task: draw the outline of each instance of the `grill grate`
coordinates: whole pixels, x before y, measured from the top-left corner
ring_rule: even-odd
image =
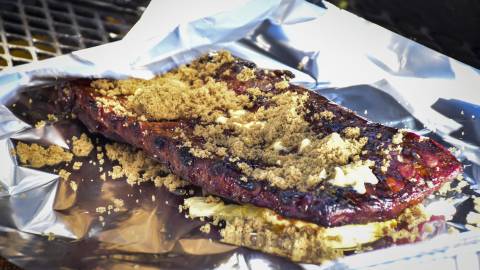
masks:
[[[50,0],[0,0],[0,70],[10,67],[52,57],[59,55],[121,39],[133,25],[141,14],[141,9],[120,9],[112,3],[103,2],[101,8],[84,1],[71,1],[73,2]]]

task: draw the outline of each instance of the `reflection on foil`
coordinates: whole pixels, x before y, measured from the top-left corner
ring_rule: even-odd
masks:
[[[368,56],[371,61],[384,70],[393,75],[406,76],[412,76],[424,78],[434,77],[443,78],[454,78],[455,75],[452,70],[450,65],[450,61],[448,57],[437,52],[433,52],[425,46],[413,42],[400,36],[393,35],[387,48],[393,52],[397,58],[393,61],[393,65],[389,65],[385,62],[375,56]]]
[[[244,39],[240,41],[254,49],[259,50],[274,59],[275,59],[292,68],[300,70],[311,76],[311,77],[317,79],[319,71],[315,63],[315,58],[318,56],[316,51],[305,51],[296,49],[290,45],[288,38],[283,31],[282,26],[274,24],[269,21],[266,21],[262,24]]]
[[[431,106],[434,110],[451,119],[457,122],[463,126],[449,135],[453,137],[475,145],[480,145],[480,120],[475,117],[480,114],[480,105],[476,105],[468,102],[455,99],[448,99],[440,98]]]
[[[24,129],[29,128],[29,125],[24,122],[21,121],[10,112],[6,106],[2,104],[1,106],[0,104],[0,138],[3,138],[14,133]]]
[[[333,89],[322,89],[316,92],[326,97],[334,102],[350,109],[357,113],[357,114],[375,122],[379,122],[385,125],[397,128],[405,128],[413,130],[419,130],[423,128],[423,125],[396,100],[389,94],[369,85],[358,85],[349,87]]]
[[[171,239],[168,235],[164,218],[157,217],[157,208],[151,209],[141,209],[136,210],[124,221],[115,228],[102,232],[98,237],[100,241],[109,244],[111,248],[121,250],[136,252],[163,253],[169,252],[175,244],[176,239]]]

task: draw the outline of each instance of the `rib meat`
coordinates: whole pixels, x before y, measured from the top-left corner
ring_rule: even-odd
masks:
[[[248,203],[272,209],[284,217],[304,220],[325,226],[334,226],[383,220],[397,217],[402,210],[421,201],[447,181],[451,180],[462,171],[462,166],[451,153],[438,143],[410,132],[404,132],[401,154],[391,150],[391,160],[387,171],[381,169],[383,157],[380,153],[391,145],[393,136],[397,133],[397,129],[370,122],[349,110],[331,102],[322,96],[297,86],[290,86],[289,90],[308,94],[307,107],[309,112],[304,116],[314,131],[320,134],[340,133],[345,127],[361,127],[361,135],[368,138],[368,142],[364,147],[366,154],[360,158],[372,160],[376,162],[373,172],[379,180],[378,185],[366,184],[366,194],[360,194],[351,189],[326,184],[321,189],[304,192],[294,189],[279,189],[266,182],[249,179],[245,181],[244,175],[227,159],[198,158],[192,155],[175,133],[178,128],[191,134],[193,119],[170,121],[142,121],[137,118],[120,115],[99,105],[96,101],[99,95],[90,85],[90,80],[75,80],[60,88],[58,103],[63,110],[72,110],[91,132],[99,133],[113,140],[126,143],[142,149],[154,159],[167,165],[173,173],[208,192],[238,203]],[[239,59],[218,71],[216,79],[226,82],[229,88],[240,94],[250,87],[257,87],[264,89],[279,81],[280,77],[291,76],[288,72],[282,71],[262,72],[257,68],[256,80],[240,81],[233,75],[220,75],[226,68],[239,71],[246,66],[252,68],[255,64]],[[314,119],[313,114],[325,110],[333,112],[336,120]],[[251,160],[252,166],[257,165]]]

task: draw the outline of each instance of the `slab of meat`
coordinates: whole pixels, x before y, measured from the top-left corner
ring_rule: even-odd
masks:
[[[215,80],[226,83],[231,90],[240,95],[253,87],[275,95],[288,91],[306,95],[304,119],[308,122],[311,132],[324,136],[334,133],[341,134],[346,128],[359,127],[360,136],[368,139],[358,156],[362,160],[373,161],[372,171],[379,183],[364,183],[365,192],[358,192],[350,186],[333,185],[331,181],[324,180],[311,189],[305,190],[291,187],[281,188],[265,180],[254,179],[249,175],[245,175],[232,160],[225,156],[201,157],[193,154],[189,145],[185,144],[184,137],[178,135],[180,131],[196,144],[200,145],[205,142],[193,135],[195,126],[199,123],[197,119],[152,120],[122,113],[115,109],[108,101],[110,97],[102,94],[91,86],[91,80],[74,80],[59,88],[58,104],[62,109],[75,113],[91,132],[99,133],[113,140],[130,144],[144,150],[154,159],[167,165],[173,173],[210,193],[241,204],[247,203],[272,209],[284,217],[304,220],[325,226],[334,226],[383,220],[397,217],[404,209],[420,202],[444,183],[456,177],[462,170],[462,165],[446,149],[436,142],[407,131],[400,132],[396,129],[367,121],[349,110],[331,102],[322,96],[297,86],[277,84],[292,75],[284,71],[267,71],[256,68],[254,64],[240,59],[222,65],[212,75]],[[254,70],[253,79],[245,79],[238,76],[246,68]],[[269,106],[268,101],[258,99],[250,110]],[[244,161],[253,168],[263,167],[262,161],[252,159]],[[333,114],[329,117],[318,117],[318,113],[327,111]],[[210,61],[207,57],[202,61]]]

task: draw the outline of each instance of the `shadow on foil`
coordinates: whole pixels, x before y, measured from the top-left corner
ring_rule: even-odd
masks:
[[[382,123],[382,124],[397,128],[407,128],[413,130],[419,130],[423,129],[423,125],[398,102],[390,95],[378,89],[368,85],[358,85],[350,87],[324,89],[316,91],[316,92],[326,97],[330,100],[354,111],[358,114],[372,121]]]
[[[439,98],[432,106],[433,109],[443,115],[457,122],[463,126],[461,128],[451,133],[450,136],[464,141],[476,145],[480,145],[480,119],[477,118],[480,117],[480,106],[478,105],[455,99],[448,99]]]

